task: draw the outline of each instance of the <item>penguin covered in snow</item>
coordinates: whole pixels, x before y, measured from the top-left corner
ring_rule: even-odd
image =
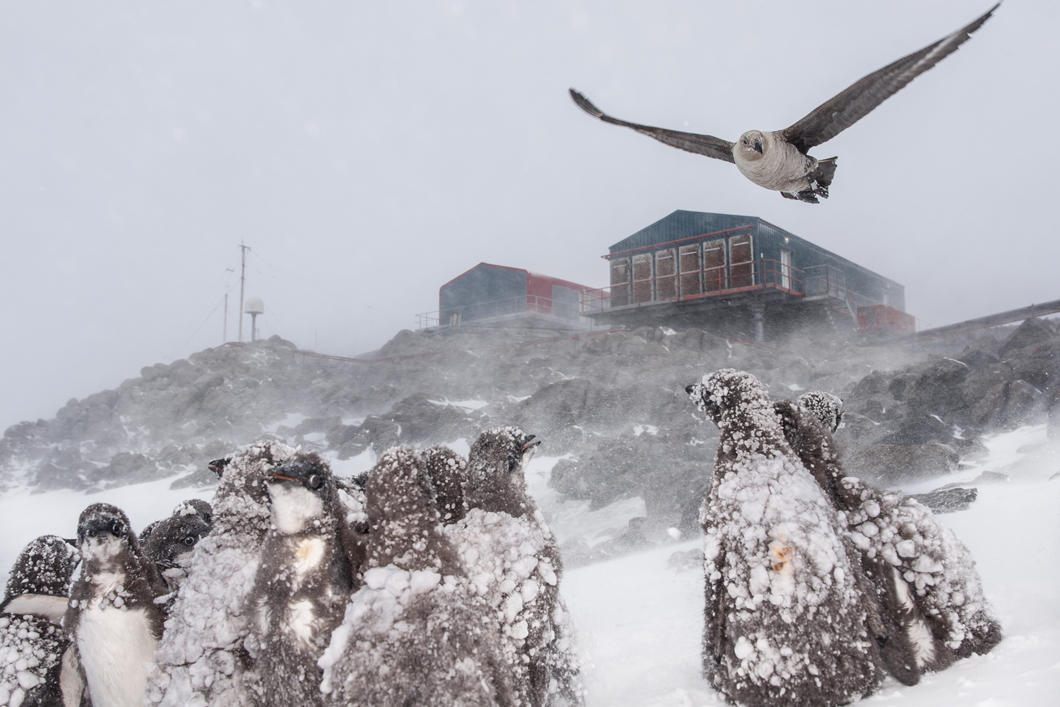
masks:
[[[47,535],[31,541],[20,553],[10,573],[3,601],[0,605],[0,704],[30,706],[63,704],[62,682],[63,656],[70,642],[60,624],[67,606],[67,596],[73,574],[79,559],[79,554],[72,544],[57,536]],[[82,685],[78,684],[73,700],[78,700]],[[73,665],[73,677],[80,682]]]
[[[251,634],[250,620],[243,610],[258,571],[262,544],[271,527],[271,515],[266,479],[273,469],[291,459],[296,451],[283,443],[267,440],[251,444],[229,458],[210,462],[210,468],[221,475],[212,506],[214,513],[212,530],[198,542],[166,622],[164,635],[156,653],[156,669],[151,673],[146,698],[148,704],[170,705],[209,704],[267,704],[246,640]]]
[[[890,566],[880,557],[869,558],[854,543],[848,531],[843,536],[862,594],[876,599],[875,604],[868,602],[866,626],[878,645],[881,658],[888,673],[906,686],[919,683],[922,667],[918,662],[908,628],[915,618],[900,606]],[[860,504],[857,495],[850,492],[850,485],[845,483],[843,470],[832,443],[831,430],[836,416],[830,400],[819,398],[827,403],[808,410],[791,401],[779,401],[773,406],[781,422],[785,437],[802,463],[811,473],[829,501],[840,512],[842,521],[849,521],[846,512]]]
[[[527,490],[524,470],[541,440],[514,427],[486,429],[470,448],[463,496],[468,509],[464,518],[445,529],[465,564],[474,587],[499,614],[507,657],[512,662],[513,679],[519,704],[542,705],[561,699],[577,705],[583,698],[568,611],[558,595],[562,568],[557,544],[540,511]]]
[[[189,499],[179,503],[173,510],[170,517],[175,516],[183,516],[194,515],[199,517],[209,527],[212,523],[212,518],[213,514],[211,505],[207,502],[201,499]],[[162,519],[151,522],[141,530],[138,536],[141,546],[147,548],[149,537],[157,526],[165,519]]]
[[[257,668],[270,701],[281,704],[308,705],[321,703],[319,658],[342,616],[353,587],[354,570],[343,546],[340,534],[345,514],[337,499],[337,490],[328,465],[314,453],[299,453],[285,463],[272,469],[267,478],[272,512],[272,527],[263,544],[261,561],[247,607],[253,618],[253,638],[257,648]]]
[[[143,700],[149,666],[162,631],[163,613],[154,600],[167,590],[153,562],[144,557],[126,514],[114,505],[98,503],[89,506],[81,513],[78,523],[78,540],[82,561],[80,574],[71,587],[64,626],[76,648],[91,701],[97,705],[140,705]]]
[[[764,387],[752,374],[724,368],[685,388],[693,403],[720,427],[720,439],[712,480],[699,517],[704,533],[705,613],[703,660],[705,678],[729,699],[742,704],[795,705],[842,705],[874,691],[883,677],[875,640],[865,629],[871,598],[861,594],[842,536],[842,520],[788,444]]]
[[[155,524],[152,532],[143,544],[144,555],[155,564],[167,587],[168,592],[174,593],[187,574],[187,564],[196,545],[210,530],[208,523],[198,514],[174,515]]]
[[[467,480],[467,460],[449,448],[442,446],[435,446],[425,450],[421,453],[425,469],[435,490],[437,503],[442,522],[449,524],[459,521],[466,515],[467,507],[464,498],[464,486]]]
[[[440,518],[432,486],[421,457],[408,447],[387,450],[366,478],[365,499],[369,528],[364,584],[352,595],[343,617],[319,663],[324,672],[321,686],[327,704],[375,706],[438,704],[476,706],[517,704],[511,689],[508,665],[503,656],[495,613],[469,583],[457,554],[441,531]]]
[[[894,657],[887,660],[888,667],[902,682],[915,682],[921,672],[945,668],[957,658],[989,652],[1001,639],[1001,628],[987,601],[971,554],[951,530],[940,524],[934,514],[920,502],[899,492],[884,492],[854,477],[845,476],[829,435],[841,413],[842,401],[832,394],[814,392],[800,395],[798,409],[784,412],[786,434],[804,461],[820,470],[814,477],[835,484],[835,506],[846,513],[850,537],[861,553],[863,564],[881,600],[887,625],[901,630],[889,629],[891,643],[882,647],[886,659],[889,649],[902,652],[902,665],[914,664],[906,680],[896,672]]]

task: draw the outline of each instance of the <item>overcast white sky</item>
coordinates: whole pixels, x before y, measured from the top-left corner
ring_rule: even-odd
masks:
[[[930,326],[1060,297],[1055,275],[1060,256],[1052,207],[1060,197],[1057,126],[1060,122],[1060,5],[1050,0],[1008,0],[969,43],[814,155],[840,157],[831,199],[818,207],[787,201],[744,180],[732,166],[665,147],[643,136],[590,119],[571,104],[566,88],[577,87],[612,115],[734,139],[745,129],[782,129],[859,77],[956,29],[988,8],[990,0],[898,0],[886,3],[702,1],[462,2],[150,2],[47,3],[0,1],[0,190],[2,326],[0,426],[53,414],[66,400],[115,386],[144,367],[221,343],[223,293],[238,297],[239,241],[250,244],[247,293],[265,300],[262,335],[278,334],[304,347],[342,355],[372,350],[437,304],[437,286],[481,260],[525,268],[593,285],[605,285],[607,246],[678,208],[758,215],[906,285],[908,309]]]

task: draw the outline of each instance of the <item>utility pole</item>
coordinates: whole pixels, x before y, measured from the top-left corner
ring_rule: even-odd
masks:
[[[242,242],[240,243],[241,255],[240,297],[239,308],[239,314],[238,341],[243,342],[243,317],[244,299],[246,252],[251,249]]]
[[[228,340],[227,337],[227,318],[229,307],[228,301],[229,297],[229,285],[226,275],[225,282],[224,307],[223,320],[223,335],[222,344],[226,344]],[[225,268],[226,273],[234,272],[234,268]]]

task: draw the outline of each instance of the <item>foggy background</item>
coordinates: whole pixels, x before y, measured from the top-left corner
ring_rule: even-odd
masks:
[[[744,129],[783,129],[862,75],[946,35],[985,11],[991,2],[906,0],[877,4],[843,2],[459,2],[0,3],[0,217],[3,228],[0,429],[23,419],[52,416],[66,400],[115,386],[147,365],[174,360],[222,341],[222,297],[230,295],[228,339],[235,340],[240,240],[248,244],[247,295],[264,299],[260,336],[280,335],[305,348],[346,356],[374,349],[437,305],[438,286],[481,261],[520,267],[593,286],[607,285],[606,247],[678,208],[759,216],[905,285],[908,309],[924,328],[1060,297],[1054,275],[1060,253],[1049,208],[1057,197],[1060,49],[1054,41],[1060,7],[1048,1],[1010,0],[961,49],[813,155],[840,157],[831,199],[816,206],[789,201],[749,183],[732,165],[679,151],[584,115],[568,98],[567,87],[577,87],[606,112],[630,120],[735,139]]]

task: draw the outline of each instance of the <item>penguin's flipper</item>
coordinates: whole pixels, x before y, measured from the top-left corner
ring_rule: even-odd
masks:
[[[14,597],[3,606],[3,613],[37,616],[46,619],[55,625],[61,625],[61,621],[67,610],[68,602],[67,597],[28,593]]]

